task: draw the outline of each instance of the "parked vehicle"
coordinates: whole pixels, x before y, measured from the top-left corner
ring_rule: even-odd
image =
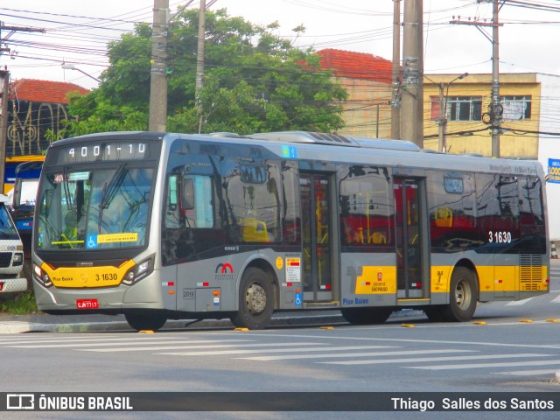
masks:
[[[4,195],[0,195],[0,294],[25,291],[27,288],[27,280],[23,274],[24,253],[23,249],[23,245],[15,225],[7,208],[8,201],[8,197]]]

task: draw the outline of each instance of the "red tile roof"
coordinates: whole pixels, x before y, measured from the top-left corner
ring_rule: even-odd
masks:
[[[20,79],[10,84],[10,99],[42,103],[53,103],[68,104],[67,95],[71,92],[77,92],[81,94],[87,94],[89,90],[72,83],[31,79]]]
[[[383,58],[371,54],[333,49],[324,49],[316,52],[321,57],[320,62],[321,68],[333,70],[335,76],[358,79],[366,79],[384,83],[391,83],[392,79],[392,62]]]

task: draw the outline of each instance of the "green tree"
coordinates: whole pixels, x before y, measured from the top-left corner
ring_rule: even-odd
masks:
[[[318,56],[311,51],[302,51],[292,47],[291,43],[273,34],[276,25],[272,24],[265,28],[254,25],[241,18],[228,16],[225,10],[206,13],[205,78],[200,98],[203,125],[202,132],[231,131],[243,134],[257,132],[285,130],[333,131],[342,127],[341,102],[347,97],[344,89],[332,79],[330,72],[320,69]],[[85,96],[72,98],[68,108],[73,118],[68,124],[68,134],[74,135],[97,131],[122,130],[146,130],[148,125],[151,40],[151,28],[146,24],[140,24],[130,33],[109,45],[110,67],[102,74],[100,87]],[[182,10],[170,23],[168,37],[168,131],[198,132],[198,113],[195,107],[195,83],[198,12],[194,10]]]

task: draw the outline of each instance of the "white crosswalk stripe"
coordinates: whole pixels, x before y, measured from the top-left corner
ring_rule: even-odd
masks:
[[[9,344],[10,347],[31,349],[62,348],[74,348],[97,347],[103,347],[117,345],[124,345],[128,344],[132,346],[140,344],[156,344],[160,345],[169,344],[180,345],[179,348],[192,345],[196,346],[202,344],[209,346],[221,343],[220,341],[212,340],[187,340],[183,341],[179,340],[167,340],[151,341],[151,342],[140,340],[119,340],[121,341],[105,342],[90,342],[86,343],[80,342],[49,343],[45,344]],[[232,342],[247,342],[252,340],[229,340]]]
[[[346,354],[330,354],[324,355],[306,354],[282,356],[259,356],[247,358],[242,358],[246,360],[265,361],[292,360],[312,359],[325,358],[341,358],[364,357],[376,357],[398,355],[412,355],[427,354],[456,353],[472,352],[471,350],[451,349],[428,349],[424,350],[408,350],[400,351],[378,352],[344,353]],[[363,362],[367,365],[367,360]],[[417,359],[409,359],[413,361]],[[385,360],[383,359],[375,359],[378,360]]]
[[[532,298],[521,299],[523,300],[512,301],[507,303],[506,306],[519,306],[524,305],[530,302],[533,298]]]
[[[276,348],[268,349],[238,349],[238,345],[235,349],[219,351],[204,351],[172,352],[160,353],[164,355],[183,356],[224,355],[247,354],[252,354],[256,353],[260,354],[269,353],[304,352],[317,351],[342,351],[366,349],[379,348],[389,348],[392,346],[337,346],[316,348],[310,347],[305,347],[290,349],[280,349]],[[332,357],[337,357],[331,354],[325,355],[314,354],[306,356],[314,356],[311,358]],[[281,346],[281,344],[276,343],[274,344],[264,344],[261,346]],[[290,356],[279,356],[281,359],[285,358],[290,359]],[[248,347],[257,347],[260,345],[256,344],[254,345],[248,345]],[[301,355],[297,355],[296,358],[300,358]],[[304,343],[294,343],[297,344],[306,344]],[[345,357],[350,357],[349,355],[345,355]]]
[[[503,372],[499,372],[497,373],[501,375],[520,376],[537,376],[555,374],[556,372],[560,372],[560,367],[557,368],[541,369],[523,370]]]
[[[410,367],[415,369],[432,370],[451,370],[468,369],[512,367],[523,366],[533,366],[560,365],[560,361],[556,360],[533,360],[531,361],[501,362],[491,363],[467,364],[453,364],[447,365],[425,366],[420,366]]]
[[[528,353],[523,354],[515,354],[493,355],[489,355],[457,356],[428,357],[422,358],[393,358],[377,360],[355,360],[347,361],[323,362],[324,363],[346,365],[361,365],[384,364],[394,363],[397,364],[412,363],[435,362],[441,362],[465,360],[481,360],[497,359],[518,358],[542,356],[548,356],[548,355]],[[420,368],[422,367],[411,366],[414,368]],[[398,355],[399,352],[392,353]]]
[[[81,349],[82,351],[97,352],[107,352],[105,353],[116,352],[143,351],[155,351],[181,349],[187,349],[200,350],[198,351],[190,351],[186,353],[161,353],[168,355],[201,355],[228,354],[233,349],[249,347],[254,347],[258,348],[275,346],[280,348],[298,346],[320,346],[325,344],[319,343],[297,342],[291,343],[261,343],[239,344],[232,345],[228,344],[220,344],[193,346],[189,345],[175,346],[154,346],[136,347],[132,346],[119,348],[93,349]],[[300,350],[304,350],[310,347],[300,347]],[[225,350],[208,351],[212,349],[223,349]]]

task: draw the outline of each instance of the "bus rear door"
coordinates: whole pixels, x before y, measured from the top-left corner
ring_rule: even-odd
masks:
[[[429,297],[429,283],[427,253],[427,218],[424,207],[425,199],[425,193],[424,180],[416,178],[400,177],[395,177],[393,185],[396,210],[396,218],[395,239],[397,255],[397,282],[399,299],[424,299]]]
[[[333,285],[336,277],[334,267],[333,233],[331,228],[333,212],[333,194],[332,187],[333,183],[331,174],[317,173],[300,173],[300,187],[302,219],[303,259],[302,265],[304,301],[309,302],[325,302],[333,300]]]

